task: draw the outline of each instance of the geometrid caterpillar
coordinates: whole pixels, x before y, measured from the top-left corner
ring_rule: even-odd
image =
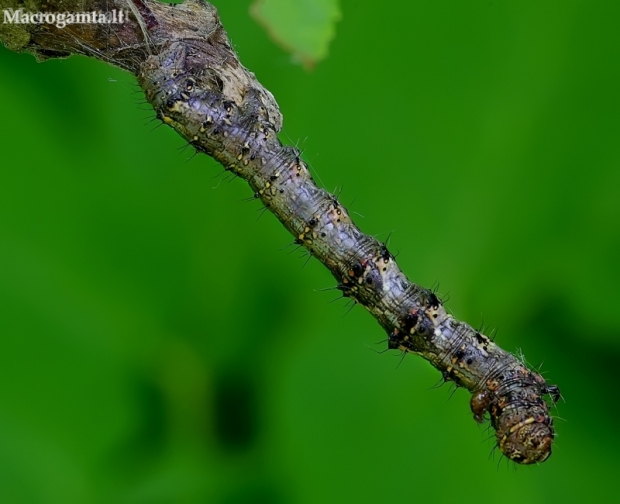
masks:
[[[177,21],[198,27],[208,16],[213,24],[206,38],[186,29],[183,36],[160,44],[139,68],[138,80],[160,119],[172,127],[198,150],[212,156],[228,170],[247,181],[255,194],[295,237],[295,242],[303,246],[330,270],[343,294],[364,306],[388,333],[388,347],[417,354],[429,361],[447,379],[472,392],[471,407],[475,419],[481,423],[487,411],[496,434],[498,447],[509,459],[522,464],[539,463],[549,458],[554,437],[553,423],[544,396],[549,395],[555,403],[560,391],[484,335],[449,315],[435,293],[410,282],[400,270],[387,246],[357,229],[346,210],[333,195],[316,186],[297,149],[282,145],[277,136],[281,126],[281,117],[274,99],[239,62],[212,6],[195,0],[176,7],[160,7],[174,9]]]

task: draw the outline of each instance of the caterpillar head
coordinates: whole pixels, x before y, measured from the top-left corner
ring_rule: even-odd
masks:
[[[500,431],[498,431],[498,445],[503,454],[511,460],[521,464],[531,464],[543,462],[551,455],[551,446],[555,435],[550,417],[547,415],[536,417],[531,416],[521,421],[509,428],[506,432],[502,432],[500,438]]]
[[[480,399],[480,394],[475,394],[472,400],[472,409],[475,415],[480,412],[473,406],[487,405],[491,418],[491,424],[496,429],[497,443],[502,453],[509,459],[521,464],[533,464],[545,461],[551,454],[551,448],[555,435],[552,418],[549,412],[549,407],[543,396],[550,395],[553,403],[560,397],[557,386],[549,386],[542,377],[524,367],[519,366],[511,369],[504,369],[498,380],[494,380],[494,391],[486,391],[484,403]]]

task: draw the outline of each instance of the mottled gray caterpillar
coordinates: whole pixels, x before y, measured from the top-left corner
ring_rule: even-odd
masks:
[[[486,336],[448,314],[441,301],[432,291],[411,283],[400,270],[386,245],[359,231],[338,199],[316,185],[297,149],[282,145],[277,136],[281,126],[281,118],[275,101],[239,63],[221,26],[208,37],[208,43],[191,38],[169,41],[158,48],[158,53],[147,58],[138,74],[138,80],[160,119],[171,126],[197,150],[213,157],[228,170],[247,181],[254,193],[294,236],[296,243],[302,245],[331,271],[343,295],[362,305],[377,319],[388,335],[388,347],[422,356],[441,372],[444,379],[472,392],[471,408],[476,421],[482,422],[487,413],[496,432],[498,448],[510,459],[521,464],[540,463],[549,457],[554,436],[553,422],[545,396],[549,396],[554,404],[560,391],[514,356],[500,348]]]

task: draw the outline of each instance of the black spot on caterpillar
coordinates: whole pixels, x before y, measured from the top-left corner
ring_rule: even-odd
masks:
[[[363,233],[355,226],[346,210],[335,197],[316,186],[297,149],[282,145],[277,137],[281,119],[270,97],[249,81],[238,89],[233,87],[238,63],[228,65],[231,75],[206,64],[194,42],[174,41],[161,48],[159,54],[148,58],[139,72],[139,81],[160,119],[173,127],[198,150],[212,156],[226,168],[247,181],[253,192],[293,235],[296,243],[305,247],[332,272],[342,293],[365,307],[379,322],[388,333],[388,348],[414,353],[423,357],[441,372],[444,379],[466,388],[473,394],[470,405],[476,421],[482,421],[487,413],[496,432],[498,448],[510,459],[521,464],[539,463],[549,458],[555,433],[545,396],[550,395],[554,402],[560,396],[558,387],[547,384],[541,376],[527,368],[520,360],[500,348],[486,336],[452,317],[434,292],[411,283],[400,270],[385,245]]]

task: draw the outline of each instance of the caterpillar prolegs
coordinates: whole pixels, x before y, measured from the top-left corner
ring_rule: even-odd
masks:
[[[545,396],[555,402],[559,396],[558,387],[549,384],[517,358],[499,347],[486,336],[448,314],[439,298],[431,291],[411,283],[400,270],[386,245],[359,231],[338,199],[316,185],[297,149],[282,145],[277,136],[282,121],[275,100],[239,63],[220,24],[207,41],[188,39],[173,40],[159,47],[158,54],[148,57],[138,75],[139,82],[160,119],[171,126],[199,151],[212,156],[228,170],[247,181],[255,194],[294,236],[296,243],[302,245],[332,272],[343,295],[363,305],[387,331],[389,348],[417,354],[428,360],[448,380],[472,392],[471,408],[475,419],[481,423],[487,413],[496,432],[498,448],[510,459],[521,464],[539,463],[549,458],[554,437],[553,423]]]

